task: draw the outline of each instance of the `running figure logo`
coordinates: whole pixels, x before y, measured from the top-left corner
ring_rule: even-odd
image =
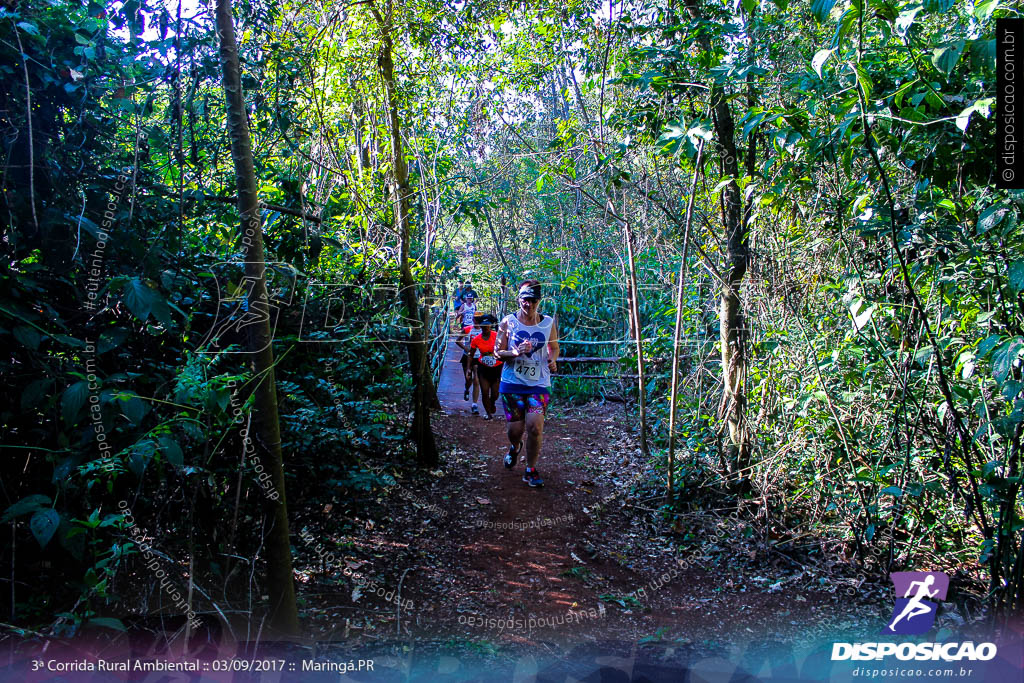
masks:
[[[888,634],[915,635],[925,633],[933,626],[938,604],[930,599],[942,600],[946,598],[950,578],[942,572],[896,572],[889,575],[897,594],[893,615],[893,619],[882,632]]]

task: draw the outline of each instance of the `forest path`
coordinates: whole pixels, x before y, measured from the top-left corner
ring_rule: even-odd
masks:
[[[417,635],[443,637],[477,648],[614,643],[634,643],[643,638],[676,644],[721,642],[732,634],[749,641],[750,633],[781,634],[798,630],[806,635],[809,625],[824,625],[832,596],[803,588],[814,582],[784,558],[765,556],[754,562],[756,551],[734,556],[745,542],[694,543],[680,561],[679,540],[659,535],[653,515],[637,506],[629,487],[642,473],[640,465],[617,465],[621,453],[636,451],[626,413],[616,404],[559,405],[556,399],[549,409],[539,467],[546,485],[535,490],[522,481],[523,461],[509,472],[501,462],[508,445],[500,403],[493,422],[470,413],[470,402],[463,399],[462,350],[450,342],[437,394],[444,411],[433,419],[439,445],[447,455],[436,482],[410,495],[420,508],[436,506],[427,534],[416,528],[416,538],[403,537],[411,553],[425,560],[406,578],[404,595],[424,596],[402,627]],[[698,537],[715,536],[715,517],[696,512],[692,528]]]

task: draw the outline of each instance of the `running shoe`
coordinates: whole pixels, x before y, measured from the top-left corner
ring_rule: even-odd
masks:
[[[485,414],[483,418],[486,421],[492,420],[493,419],[493,415],[489,414]]]
[[[540,476],[538,470],[535,468],[526,468],[523,478],[523,481],[527,483],[531,487],[543,487],[543,481]]]
[[[473,403],[471,409],[472,414],[474,415],[478,415],[479,411],[478,407],[476,403]]]
[[[508,452],[504,458],[504,464],[507,469],[512,469],[515,465],[517,463],[518,457],[522,449],[522,441],[518,448],[510,446]]]
[[[465,401],[469,401],[470,399],[469,393],[469,389],[466,389],[464,393],[464,399]]]

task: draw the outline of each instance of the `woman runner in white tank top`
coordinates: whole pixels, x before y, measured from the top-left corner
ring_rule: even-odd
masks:
[[[541,286],[536,280],[527,280],[520,285],[518,296],[519,310],[505,317],[499,326],[495,352],[504,362],[499,390],[506,416],[510,446],[504,461],[506,468],[513,469],[521,452],[525,433],[527,465],[523,480],[532,487],[544,486],[536,466],[542,443],[544,418],[550,398],[551,375],[556,371],[559,352],[557,322],[554,317],[540,313]]]
[[[529,353],[521,354],[509,363],[505,363],[502,373],[500,390],[506,393],[515,393],[528,394],[545,393],[551,383],[551,372],[548,366],[548,344],[554,324],[554,318],[543,314],[540,321],[535,325],[529,325],[519,320],[517,312],[506,316],[504,320],[508,334],[508,348],[515,347],[528,340],[532,343]]]

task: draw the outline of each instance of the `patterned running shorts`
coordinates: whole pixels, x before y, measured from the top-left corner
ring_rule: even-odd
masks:
[[[500,393],[507,422],[516,422],[525,420],[525,415],[529,413],[545,413],[550,400],[550,394],[546,393],[534,394]]]

